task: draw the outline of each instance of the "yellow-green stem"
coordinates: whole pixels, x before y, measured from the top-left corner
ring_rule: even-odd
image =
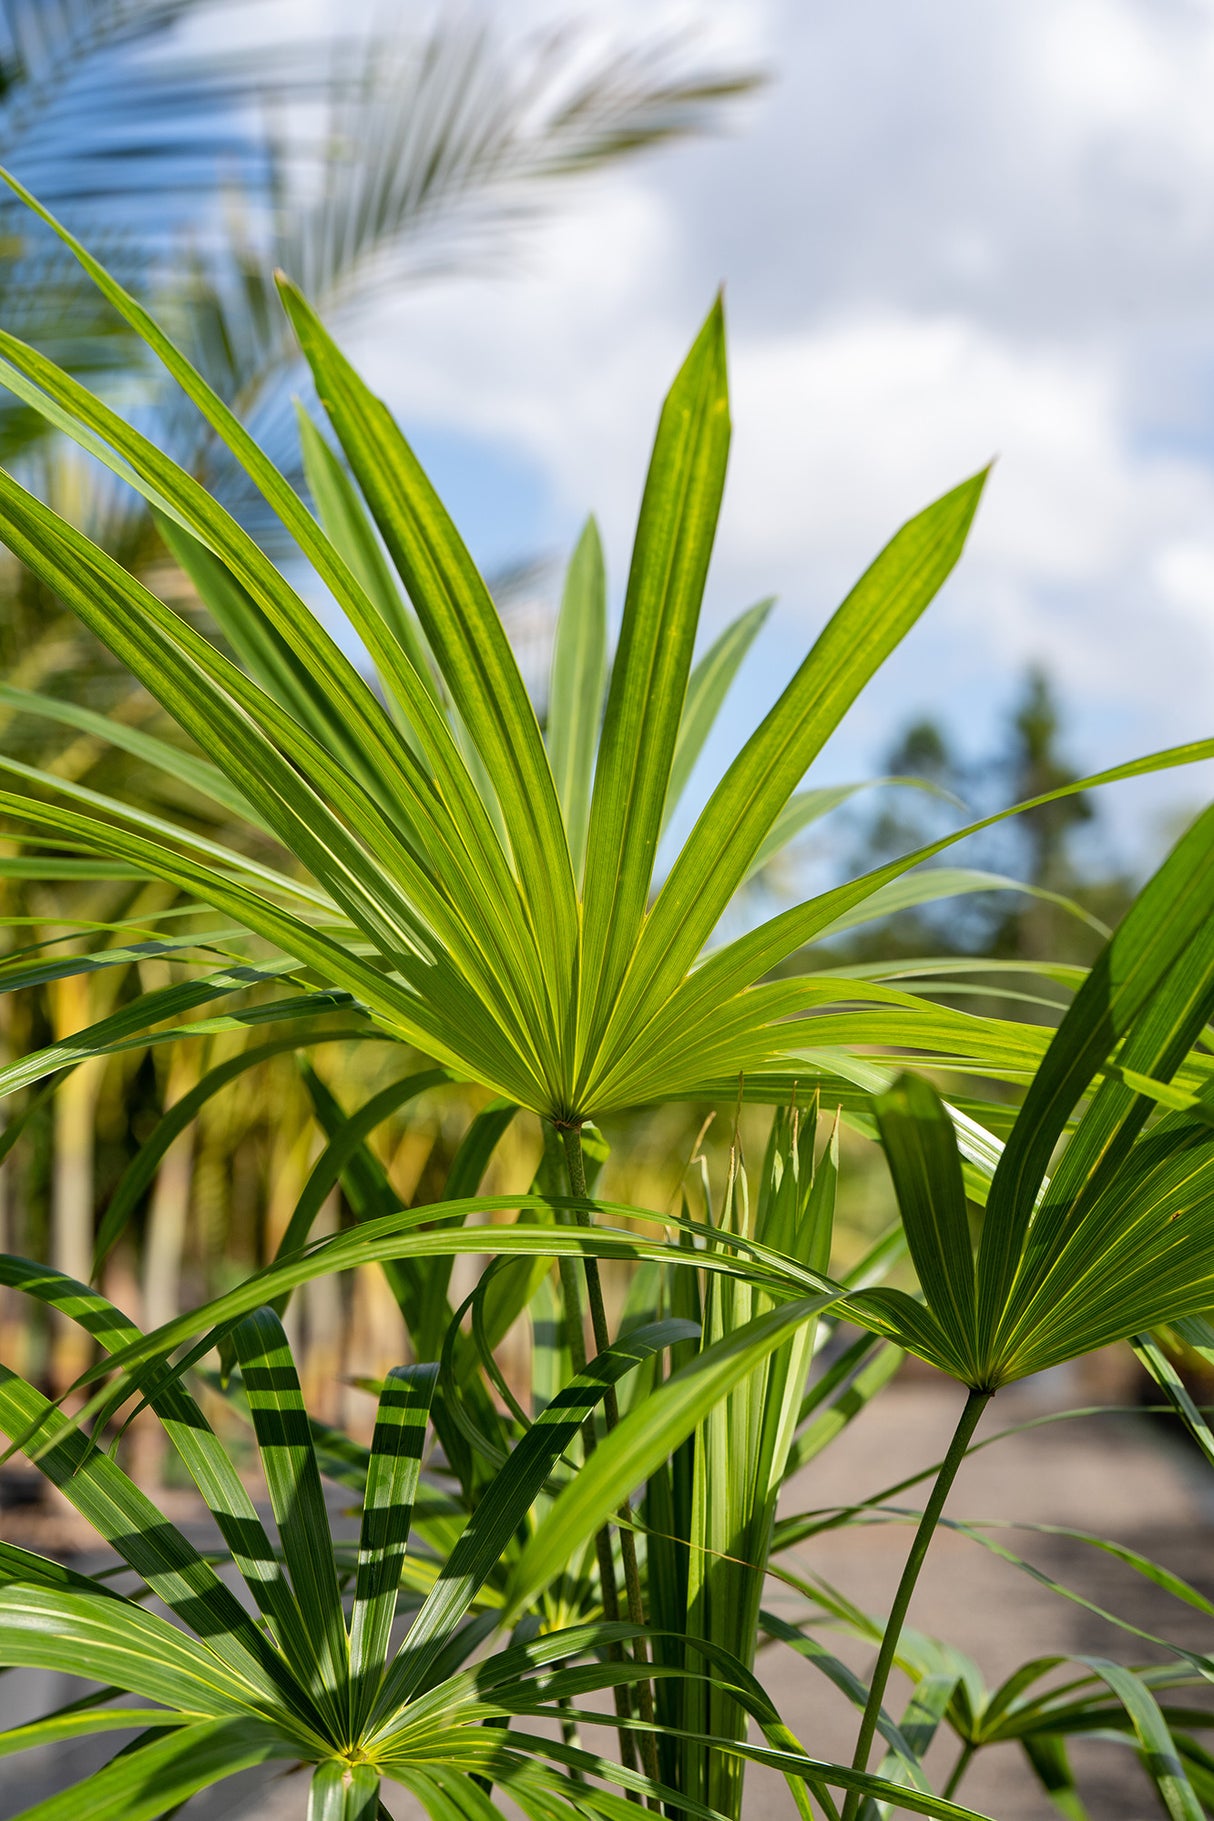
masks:
[[[951,1443],[934,1481],[932,1491],[917,1528],[882,1639],[852,1762],[853,1770],[866,1771],[888,1682],[918,1576],[948,1495],[982,1413],[992,1393],[988,1391],[970,1390]],[[848,1792],[841,1821],[854,1821],[863,1798],[860,1790]]]

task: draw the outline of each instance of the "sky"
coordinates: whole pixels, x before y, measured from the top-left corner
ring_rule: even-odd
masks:
[[[740,681],[730,717],[739,742],[778,691],[852,581],[905,518],[995,456],[997,462],[962,565],[822,756],[821,781],[865,775],[908,716],[937,714],[975,750],[989,744],[1028,664],[1046,665],[1066,706],[1070,755],[1086,771],[1214,732],[1214,5],[1208,0],[877,0],[698,0],[561,4],[489,5],[500,23],[574,16],[622,35],[691,21],[713,52],[768,71],[764,92],[736,109],[721,135],[671,148],[551,193],[554,210],[491,275],[432,280],[381,303],[354,339],[360,364],[397,411],[484,568],[569,547],[588,509],[601,519],[617,607],[659,402],[720,283],[726,290],[734,435],[724,509],[705,608],[705,633],[769,592],[780,602]],[[1141,859],[1209,788],[1209,770],[1119,789],[1111,821],[1124,854]]]

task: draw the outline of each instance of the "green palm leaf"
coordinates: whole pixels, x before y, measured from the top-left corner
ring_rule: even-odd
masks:
[[[555,1461],[563,1454],[610,1388],[650,1355],[689,1336],[687,1323],[665,1321],[632,1331],[595,1358],[560,1391],[516,1446],[496,1482],[493,1499],[482,1502],[445,1564],[439,1581],[418,1614],[382,1686],[375,1714],[381,1731],[389,1727],[399,1708],[423,1686],[445,1637],[464,1614],[500,1556],[503,1548],[546,1480]],[[605,1511],[590,1530],[601,1527]]]
[[[723,313],[719,301],[706,321],[664,403],[642,502],[619,646],[614,662],[591,809],[586,862],[584,946],[579,1028],[582,1053],[593,1057],[635,946],[648,897],[686,693],[696,629],[722,494],[730,433],[726,384]],[[584,1105],[579,1092],[570,1110]]]
[[[368,1466],[359,1547],[357,1579],[350,1628],[351,1730],[358,1737],[376,1705],[385,1663],[419,1475],[429,1409],[437,1375],[436,1365],[394,1368],[386,1378],[380,1398]]]
[[[319,1766],[313,1775],[309,1792],[308,1821],[374,1821],[380,1810],[379,1796],[380,1780],[377,1771],[368,1764],[350,1765],[342,1761],[333,1760]]]
[[[595,759],[598,744],[608,666],[606,582],[600,536],[593,517],[584,526],[567,570],[554,642],[546,734],[554,778],[568,836],[575,881],[582,879]]]
[[[719,784],[664,885],[646,928],[617,1018],[636,1012],[642,999],[662,1005],[682,978],[716,925],[777,815],[851,702],[932,599],[958,559],[986,478],[985,472],[936,503],[898,533],[839,608],[791,683]]]
[[[1214,811],[1209,811],[1196,822],[1142,892],[1078,994],[1031,1089],[990,1189],[979,1269],[979,1298],[985,1326],[989,1327],[1007,1293],[1049,1157],[1076,1101],[1119,1038],[1125,1037],[1167,981],[1164,1004],[1178,999],[1195,1024],[1184,1051],[1199,1028],[1207,996],[1214,991],[1214,945],[1209,942],[1209,925],[1214,912]],[[1192,1003],[1190,974],[1196,972],[1197,1004]]]
[[[347,1708],[350,1670],[346,1628],[323,1492],[301,1392],[291,1352],[278,1317],[266,1307],[245,1318],[232,1331],[231,1339],[251,1413],[282,1548],[310,1648],[317,1684],[310,1692],[335,1716]]]
[[[318,389],[407,588],[456,705],[488,768],[509,834],[519,876],[554,991],[567,990],[573,964],[576,918],[573,882],[557,796],[536,718],[500,621],[482,581],[438,498],[383,405],[368,392],[297,292],[284,285],[283,299],[316,379]]]
[[[201,1790],[236,1773],[275,1758],[293,1756],[292,1747],[276,1738],[271,1728],[244,1720],[230,1719],[203,1722],[173,1729],[167,1734],[145,1734],[135,1747],[70,1789],[22,1811],[15,1821],[154,1821]]]
[[[896,1189],[910,1252],[927,1300],[956,1358],[969,1362],[971,1376],[976,1372],[977,1310],[972,1245],[960,1156],[952,1122],[939,1097],[926,1081],[904,1074],[892,1090],[878,1099],[875,1107],[882,1141]]]
[[[143,1381],[147,1401],[160,1417],[172,1443],[202,1495],[260,1611],[267,1617],[281,1647],[300,1665],[308,1660],[307,1634],[297,1604],[249,1494],[194,1400],[172,1376],[159,1383],[155,1376]],[[0,1280],[45,1303],[82,1326],[108,1352],[140,1339],[139,1330],[101,1295],[57,1272],[22,1260],[0,1258]],[[131,1489],[119,1478],[116,1483],[136,1517],[171,1545],[176,1535],[146,1500],[130,1498]],[[95,1594],[97,1585],[62,1572],[49,1583]],[[97,1497],[76,1499],[82,1512],[100,1528],[104,1507]],[[148,1579],[147,1566],[155,1558],[144,1543],[138,1561],[123,1548],[126,1559]],[[30,1564],[11,1557],[4,1566],[17,1579],[29,1579]],[[54,1455],[39,1457],[39,1466],[55,1478]],[[85,1467],[109,1473],[94,1455],[86,1455]],[[277,1686],[285,1686],[280,1665],[268,1659]],[[194,1558],[188,1546],[179,1554],[187,1564]],[[183,1618],[189,1609],[184,1603],[175,1608]],[[267,1661],[259,1642],[258,1658]]]
[[[189,874],[161,845],[207,853],[186,831],[143,823],[156,851],[53,809],[4,800],[14,820],[187,889],[357,995],[380,1021],[458,1072],[540,1112],[563,1116],[703,1091],[728,1074],[775,1075],[795,1046],[779,1012],[744,996],[768,968],[845,917],[893,908],[876,894],[964,831],[765,925],[690,971],[719,917],[789,807],[782,832],[813,810],[813,797],[788,805],[801,774],[856,693],[931,598],[956,559],[982,483],[978,476],[905,527],[844,603],[788,690],[726,775],[649,915],[644,914],[661,818],[761,614],[756,609],[716,643],[687,686],[691,648],[721,482],[727,429],[719,314],[714,312],[673,391],[660,426],[600,750],[579,938],[569,833],[533,711],[488,594],[398,430],[293,290],[285,294],[358,477],[412,595],[458,720],[454,731],[434,695],[437,686],[348,479],[309,433],[312,470],[335,545],[224,404],[146,312],[65,230],[56,229],[85,270],[173,375],[285,523],[362,638],[404,726],[400,729],[265,556],[197,483],[79,385],[11,337],[3,345],[16,385],[143,491],[226,572],[251,663],[259,627],[294,653],[315,709],[300,710],[320,730],[332,713],[353,745],[346,763],[250,678],[19,489],[6,489],[10,539],[165,700],[317,885],[280,878],[276,890],[329,910],[336,941],[252,897],[211,868]],[[945,1060],[1000,1076],[1025,1074],[1038,1058],[1024,1037],[1017,1052],[988,1017],[951,1025],[915,1005],[916,1026]],[[908,1020],[837,1024],[841,1045],[916,1047]],[[585,793],[595,713],[581,717],[574,770]],[[1200,756],[1196,746],[1106,774],[1123,775]],[[229,851],[224,866],[260,887],[270,876]],[[959,882],[941,877],[899,888],[908,901]],[[591,671],[601,667],[601,610],[588,651]],[[563,771],[569,758],[558,704],[553,728]],[[106,814],[137,828],[129,810],[107,801]],[[351,951],[361,943],[379,958],[364,965]],[[495,831],[503,816],[509,854]]]

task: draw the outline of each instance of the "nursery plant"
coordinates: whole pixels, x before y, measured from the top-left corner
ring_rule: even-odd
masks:
[[[110,1730],[139,1732],[107,1765],[27,1816],[153,1817],[257,1761],[307,1764],[313,1821],[374,1816],[394,1781],[437,1817],[497,1815],[499,1791],[526,1814],[738,1816],[748,1761],[782,1770],[798,1813],[969,1815],[954,1791],[975,1751],[1014,1736],[1072,1816],[1062,1739],[1083,1726],[1130,1740],[1171,1815],[1197,1816],[1209,1778],[1193,1712],[1155,1697],[1214,1668],[1190,1652],[1170,1678],[1084,1664],[1072,1690],[1031,1694],[1041,1667],[988,1698],[964,1663],[903,1633],[917,1572],[983,1408],[1001,1384],[1111,1341],[1200,1315],[1214,1300],[1214,1148],[1204,1034],[1214,997],[1214,811],[1188,830],[1083,979],[1058,1027],[957,1010],[957,965],[832,966],[830,934],[904,905],[1008,882],[930,862],[982,822],[722,939],[717,932],[757,867],[841,799],[802,780],[841,718],[951,573],[986,481],[977,474],[904,525],[862,576],[711,794],[680,851],[659,868],[659,846],[766,607],[750,609],[696,662],[694,645],[730,441],[722,311],[715,304],[662,406],[613,660],[599,537],[589,525],[568,570],[542,726],[487,588],[400,431],[291,284],[281,294],[338,446],[306,417],[300,430],[314,513],[141,305],[27,195],[239,463],[347,619],[373,675],[353,661],[236,518],[104,400],[0,327],[0,380],[145,498],[214,623],[208,636],[11,476],[0,474],[0,539],[158,699],[185,739],[94,727],[222,816],[227,835],[4,756],[0,809],[23,862],[83,860],[98,877],[156,879],[178,894],[160,929],[101,922],[86,942],[10,956],[0,975],[7,990],[161,957],[173,979],[0,1073],[7,1095],[122,1049],[188,1043],[223,1020],[270,1026],[269,1045],[378,1044],[407,1067],[355,1108],[303,1064],[324,1145],[273,1262],[233,1289],[145,1335],[99,1293],[31,1260],[7,1259],[2,1281],[78,1322],[101,1353],[65,1409],[4,1367],[3,1427],[94,1526],[133,1577],[129,1591],[6,1546],[0,1608],[0,1663],[87,1672],[101,1692],[0,1739],[1,1750]],[[780,1490],[888,1381],[909,1351],[966,1388],[955,1441],[933,1479],[892,1613],[877,1619],[818,1586],[802,1624],[763,1613],[765,1573],[834,1515],[777,1516]],[[405,1321],[412,1359],[384,1363],[370,1448],[308,1418],[281,1319],[300,1284],[364,1264],[382,1264]],[[743,1159],[673,1213],[596,1199],[600,1117],[674,1099],[734,1099],[777,1107],[757,1179]],[[403,1209],[368,1140],[382,1121],[443,1081],[487,1090],[438,1201]],[[884,1145],[901,1219],[845,1280],[828,1275],[841,1119]],[[830,1764],[788,1733],[755,1673],[765,1636],[841,1687],[860,1711],[853,1764]],[[223,1547],[201,1552],[134,1486],[108,1450],[129,1402],[153,1410],[211,1512]],[[207,1074],[166,1115],[116,1193],[97,1236],[101,1265],[174,1137],[264,1046]],[[528,1194],[478,1195],[494,1146],[520,1111],[543,1121],[545,1154]],[[274,1537],[224,1441],[245,1412],[259,1450]],[[922,1759],[941,1723],[962,1739],[949,1795],[933,1794]],[[831,1625],[878,1645],[867,1684],[823,1643]],[[1137,760],[1066,791],[1211,756],[1210,741]],[[502,1371],[499,1343],[521,1322],[531,1330],[529,1386]],[[357,1537],[333,1533],[322,1474],[356,1497]],[[614,1331],[598,1268],[604,1258],[633,1267]],[[490,1261],[463,1306],[451,1307],[451,1262],[461,1255]],[[896,1660],[918,1684],[902,1722],[884,1702]],[[314,1239],[317,1212],[338,1186],[351,1225]],[[918,1289],[883,1282],[908,1251]],[[243,1576],[253,1611],[218,1573],[227,1564]],[[23,712],[65,717],[26,691]],[[951,1084],[944,1099],[907,1061]]]

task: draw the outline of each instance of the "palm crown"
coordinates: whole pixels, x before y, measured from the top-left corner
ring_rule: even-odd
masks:
[[[724,911],[756,865],[840,796],[795,788],[849,705],[933,597],[958,558],[985,479],[978,474],[902,527],[840,606],[780,698],[728,768],[655,896],[657,841],[762,610],[745,615],[692,671],[693,647],[723,484],[729,434],[722,313],[715,305],[664,403],[646,483],[617,653],[607,681],[604,591],[596,537],[586,534],[570,571],[556,647],[560,675],[545,740],[490,594],[404,438],[289,283],[281,293],[359,490],[312,425],[304,436],[320,524],[229,410],[145,311],[61,228],[57,229],[106,296],[154,350],[244,468],[347,615],[374,665],[382,696],[356,668],[257,544],[200,484],[87,389],[13,336],[0,335],[6,383],[143,493],[241,661],[232,658],[11,478],[0,479],[0,532],[13,551],[145,682],[207,759],[139,735],[140,755],[221,805],[243,830],[239,847],[9,762],[50,797],[4,796],[13,824],[172,883],[260,941],[252,951],[229,930],[210,932],[211,948],[352,999],[378,1025],[518,1104],[566,1122],[662,1097],[710,1092],[743,1071],[759,1093],[830,1071],[848,1085],[853,1047],[910,1043],[962,1065],[1024,1075],[1045,1047],[1039,1028],[963,1015],[853,969],[761,982],[773,967],[841,922],[969,884],[955,869],[901,876],[966,831],[774,917],[698,962]],[[224,972],[209,991],[243,991],[251,976]],[[1184,748],[1123,772],[1194,756]]]

